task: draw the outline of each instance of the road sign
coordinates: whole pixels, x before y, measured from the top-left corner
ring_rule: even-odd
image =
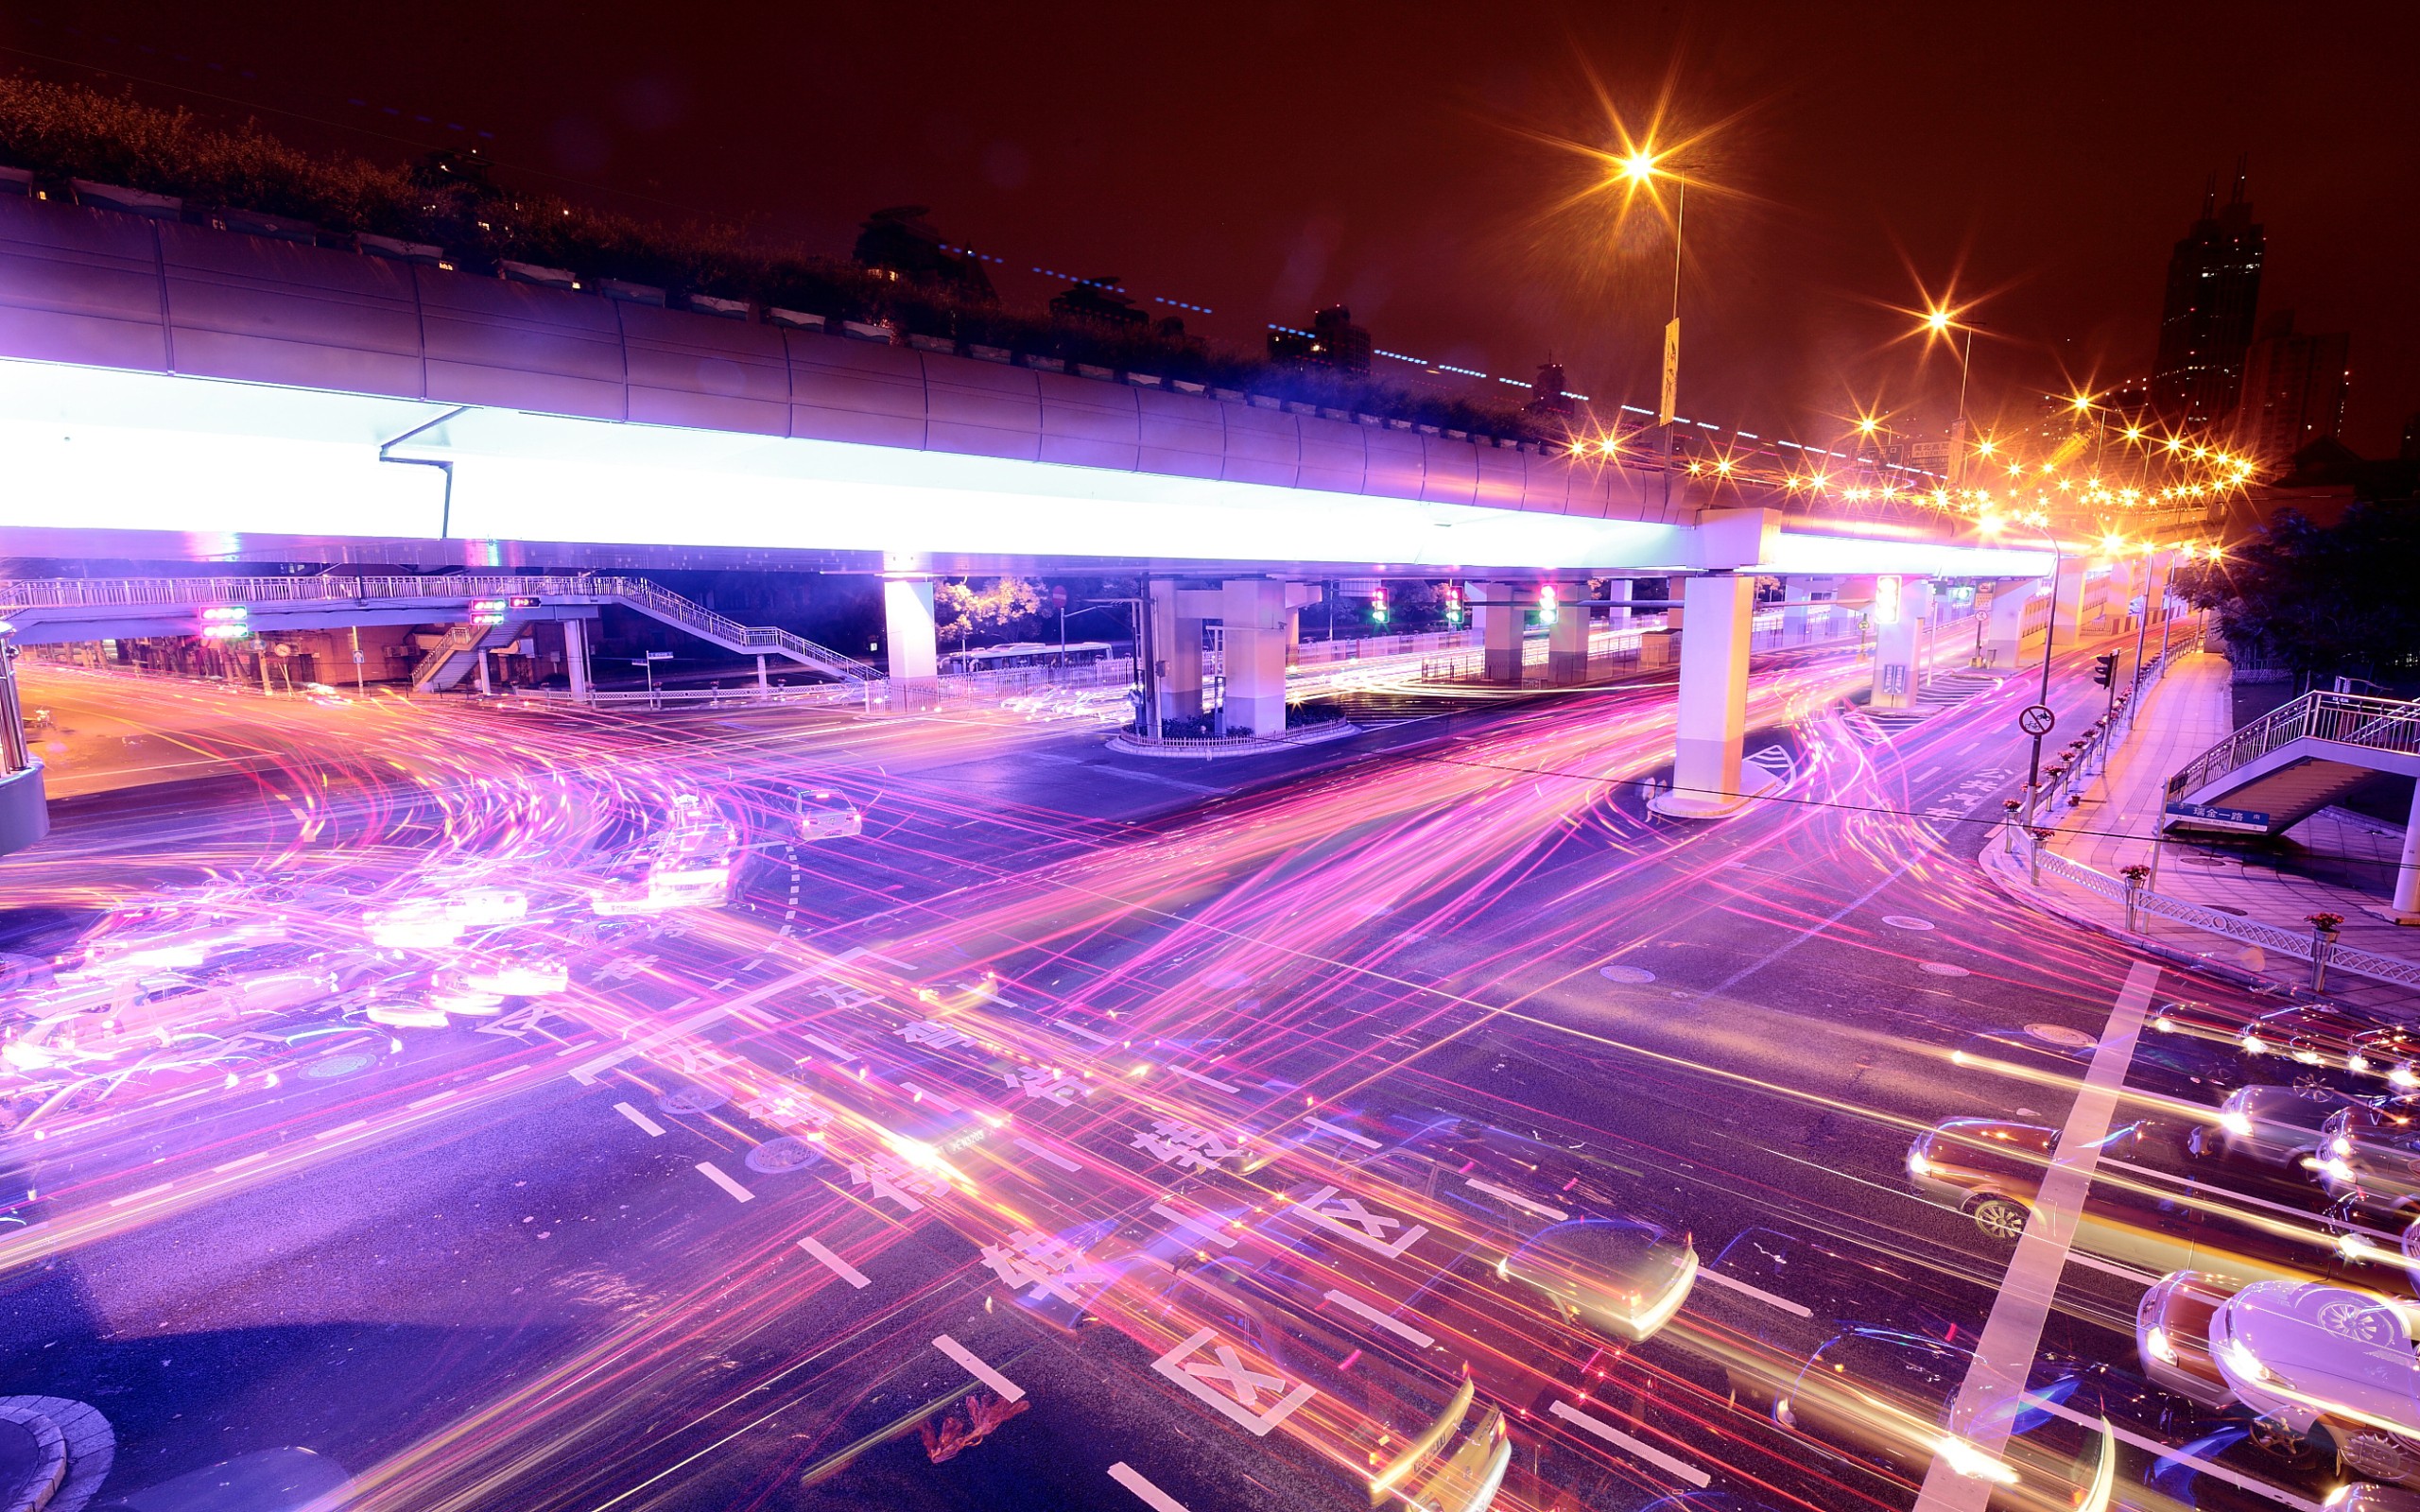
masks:
[[[2199,827],[2246,833],[2267,833],[2273,816],[2267,813],[2187,803],[2171,802],[2166,806],[2166,814],[2172,817],[2189,820]]]
[[[1947,463],[1951,450],[1950,443],[1945,440],[1937,441],[1924,440],[1911,442],[1907,449],[1907,456],[1910,465],[1921,468],[1933,468]]]
[[[2048,707],[2037,704],[2027,708],[2020,713],[2017,723],[2021,730],[2027,734],[2038,737],[2048,734],[2055,726],[2055,714]]]
[[[1680,346],[1680,320],[1676,315],[1668,324],[1666,329],[1657,424],[1670,426],[1674,422],[1677,402],[1677,372]]]
[[[1049,599],[1053,609],[1063,609],[1066,605],[1068,598],[1065,587],[1061,584],[1053,584],[1050,589]]]

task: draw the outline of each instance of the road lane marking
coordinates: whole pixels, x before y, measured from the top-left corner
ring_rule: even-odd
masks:
[[[2111,1423],[2110,1430],[2115,1437],[2163,1461],[2187,1466],[2200,1472],[2302,1512],[2325,1512],[2322,1505],[2291,1493]],[[2102,1427],[2102,1419],[2079,1413],[2058,1401],[2029,1392],[2023,1399],[2024,1405],[2095,1431]]]
[[[139,1201],[170,1190],[176,1184],[172,1181],[162,1183],[147,1189],[109,1200],[106,1205],[112,1208]]]
[[[368,1125],[370,1119],[364,1118],[320,1132],[313,1136],[315,1141],[323,1141],[340,1136]]]
[[[1180,1076],[1225,1092],[1240,1094],[1242,1091],[1241,1087],[1169,1063],[1165,1069]]]
[[[2131,967],[2056,1146],[1968,1370],[1945,1423],[1949,1435],[1994,1462],[2001,1458],[2061,1277],[2072,1251],[2074,1236],[2161,969],[2139,961]],[[1945,1452],[1936,1454],[1925,1477],[1915,1512],[1983,1512],[1995,1486],[1986,1476],[1961,1473]]]
[[[461,1089],[456,1088],[445,1090],[405,1105],[406,1110],[415,1110],[457,1094]]]
[[[1083,1168],[1080,1162],[1065,1158],[1031,1141],[1019,1137],[1014,1139],[1015,1144],[1041,1159],[1069,1172],[1080,1172]]]
[[[1505,1187],[1479,1179],[1466,1177],[1466,1186],[1496,1197],[1539,1216],[1557,1222],[1568,1220],[1567,1211],[1534,1202]]]
[[[1025,1390],[986,1364],[945,1332],[932,1340],[934,1347],[1007,1401],[1016,1401],[1026,1395]]]
[[[1145,1477],[1122,1461],[1110,1466],[1108,1475],[1155,1512],[1190,1512],[1184,1504],[1168,1495]]]
[[[1151,1207],[1151,1211],[1167,1218],[1178,1227],[1199,1234],[1209,1241],[1226,1247],[1235,1247],[1236,1239],[1219,1231],[1216,1226],[1204,1220],[1189,1216],[1162,1203],[1155,1203]]]
[[[1287,1392],[1283,1376],[1257,1368],[1237,1349],[1219,1339],[1215,1330],[1202,1329],[1153,1362],[1153,1370],[1256,1436],[1265,1436],[1317,1394],[1314,1385],[1302,1382]],[[1267,1411],[1254,1413],[1263,1393],[1273,1395],[1284,1392]],[[1206,1345],[1214,1347],[1212,1360],[1188,1359]],[[1227,1381],[1232,1396],[1208,1383],[1213,1378]]]
[[[712,1161],[697,1162],[696,1169],[723,1190],[735,1200],[744,1203],[754,1199],[754,1194],[725,1174]]]
[[[870,1284],[870,1280],[835,1252],[809,1235],[798,1240],[798,1246],[855,1288],[862,1289]]]
[[[1053,1021],[1049,1026],[1080,1036],[1101,1045],[1115,1047],[1116,1042],[1114,1039],[1097,1034],[1080,1026],[1062,1021]]]
[[[2069,1253],[2068,1263],[2118,1277],[2146,1287],[2162,1279],[2158,1274],[2140,1270],[2114,1262],[2104,1260],[2080,1250]]]
[[[613,1104],[615,1110],[625,1117],[649,1137],[662,1137],[666,1132],[665,1127],[657,1124],[627,1101]]]
[[[916,1084],[903,1080],[899,1084],[902,1090],[910,1093],[912,1098],[919,1103],[929,1102],[946,1111],[954,1112],[962,1110],[961,1106],[938,1092],[923,1088]]]
[[[1697,1273],[1700,1280],[1708,1281],[1755,1298],[1778,1309],[1803,1318],[1811,1318],[1811,1311],[1803,1305],[1709,1268],[1701,1268]]]
[[[800,1039],[837,1058],[844,1059],[857,1058],[856,1054],[831,1041],[810,1032],[801,1030]]]
[[[482,1078],[483,1083],[493,1083],[519,1074],[523,1068],[517,1067],[509,1067],[503,1070]]]
[[[1549,1409],[1550,1414],[1651,1464],[1698,1488],[1705,1488],[1710,1483],[1710,1475],[1699,1468],[1636,1438],[1602,1420],[1558,1400]]]
[[[821,976],[821,971],[807,968],[774,980],[729,1001],[666,1026],[648,1037],[569,1068],[567,1074],[581,1085],[593,1084],[598,1074],[627,1059],[648,1054],[680,1040],[719,1022],[736,1008],[750,1007],[772,995]]]
[[[1305,1122],[1324,1131],[1367,1148],[1374,1150],[1382,1147],[1379,1142],[1368,1138],[1349,1128],[1316,1116],[1308,1116]]]
[[[1339,1290],[1330,1289],[1324,1295],[1327,1299],[1376,1325],[1424,1349],[1433,1346],[1435,1341],[1432,1336]]]
[[[275,1148],[261,1150],[212,1168],[212,1174],[220,1174],[270,1158],[278,1152]]]

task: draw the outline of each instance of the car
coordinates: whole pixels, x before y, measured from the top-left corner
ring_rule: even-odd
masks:
[[[1638,1199],[1608,1167],[1581,1151],[1501,1127],[1447,1117],[1358,1160],[1358,1171],[1452,1214],[1458,1230],[1492,1247],[1497,1279],[1519,1286],[1567,1319],[1612,1338],[1635,1342],[1651,1336],[1686,1302],[1698,1272],[1698,1259],[1688,1231]]]
[[[863,821],[861,812],[844,795],[826,787],[801,788],[795,799],[799,833],[802,839],[808,841],[856,836],[862,833]]]
[[[2351,1477],[2420,1488],[2420,1355],[2415,1355],[2411,1314],[2383,1295],[2329,1281],[2269,1280],[2244,1286],[2214,1310],[2209,1326],[2210,1356],[2234,1399],[2252,1411],[2281,1447],[2302,1442],[2332,1448],[2341,1469]]]
[[[2238,1288],[2233,1282],[2210,1273],[2184,1270],[2169,1273],[2147,1289],[2136,1309],[2136,1346],[2146,1375],[2159,1386],[2215,1410],[2223,1410],[2235,1400],[2210,1353],[2209,1332],[2211,1316]]]
[[[2362,1103],[2356,1095],[2325,1086],[2252,1085],[2236,1089],[2221,1105],[2214,1123],[2196,1128],[2188,1140],[2188,1150],[2200,1157],[2221,1156],[2296,1178],[2313,1173],[2324,1136],[2322,1129],[2335,1114]]]
[[[2351,1104],[2331,1114],[2319,1131],[2315,1175],[2331,1197],[2366,1212],[2392,1214],[2405,1211],[2420,1200],[2420,1095],[2409,1094]]]
[[[2060,1133],[2047,1126],[2003,1120],[1973,1118],[1946,1121],[1914,1140],[1906,1160],[1911,1185],[1928,1200],[1966,1214],[1988,1238],[2013,1244],[2022,1234]]]
[[[2265,1068],[2262,1079],[2290,1079],[2297,1084],[2365,1091],[2381,1079],[2396,1086],[2395,1073],[2411,1078],[2410,1034],[2398,1021],[2342,1005],[2312,1003],[2273,1009],[2247,1024],[2240,1040],[2247,1054]],[[2293,1068],[2290,1077],[2280,1078],[2273,1074],[2281,1061]]]
[[[2018,1027],[1982,1031],[1967,1036],[1951,1054],[1952,1063],[1997,1072],[2019,1081],[2071,1087],[2085,1075],[2098,1042],[2092,1037],[2058,1024],[2031,1023]],[[2233,1046],[2184,1036],[2140,1038],[2127,1075],[2131,1087],[2182,1103],[2204,1105],[2214,1103],[2244,1079],[2241,1053]]]

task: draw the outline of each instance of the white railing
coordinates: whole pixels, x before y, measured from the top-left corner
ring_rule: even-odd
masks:
[[[2297,931],[2217,910],[2146,889],[2135,889],[2133,906],[2138,912],[2159,917],[2297,960],[2310,961],[2319,944],[2313,931]],[[2122,905],[2128,902],[2125,882],[2056,853],[2020,831],[2015,844],[2025,848],[2030,867]],[[2405,987],[2420,987],[2420,962],[2335,944],[2325,946],[2325,966]]]
[[[450,627],[412,672],[410,685],[415,691],[427,682],[455,656],[475,649],[489,627],[470,625]]]
[[[2168,782],[2168,798],[2175,799],[2297,739],[2312,738],[2401,753],[2420,753],[2420,702],[2315,691],[2277,708],[2210,748]]]

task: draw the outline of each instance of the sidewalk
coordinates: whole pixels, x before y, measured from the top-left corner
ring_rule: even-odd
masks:
[[[1996,831],[1978,860],[2003,888],[2040,907],[2180,960],[2273,987],[2308,988],[2309,915],[2333,912],[2344,920],[2324,996],[2360,1006],[2420,1011],[2420,930],[2396,927],[2375,914],[2385,895],[2284,871],[2258,850],[2172,836],[2153,845],[2169,777],[2232,731],[2230,665],[2218,654],[2180,647],[2166,675],[2145,691],[2135,725],[2100,777],[2080,790],[2083,802],[2042,818],[2059,833],[2046,845],[2038,885],[2031,878],[2022,836],[2013,852]],[[2396,857],[2401,835],[2389,824],[2331,807],[2288,832],[2286,844],[2310,852],[2364,862]],[[2156,866],[2129,931],[2121,869],[2131,865]],[[2365,971],[2347,971],[2345,958],[2363,960]]]

